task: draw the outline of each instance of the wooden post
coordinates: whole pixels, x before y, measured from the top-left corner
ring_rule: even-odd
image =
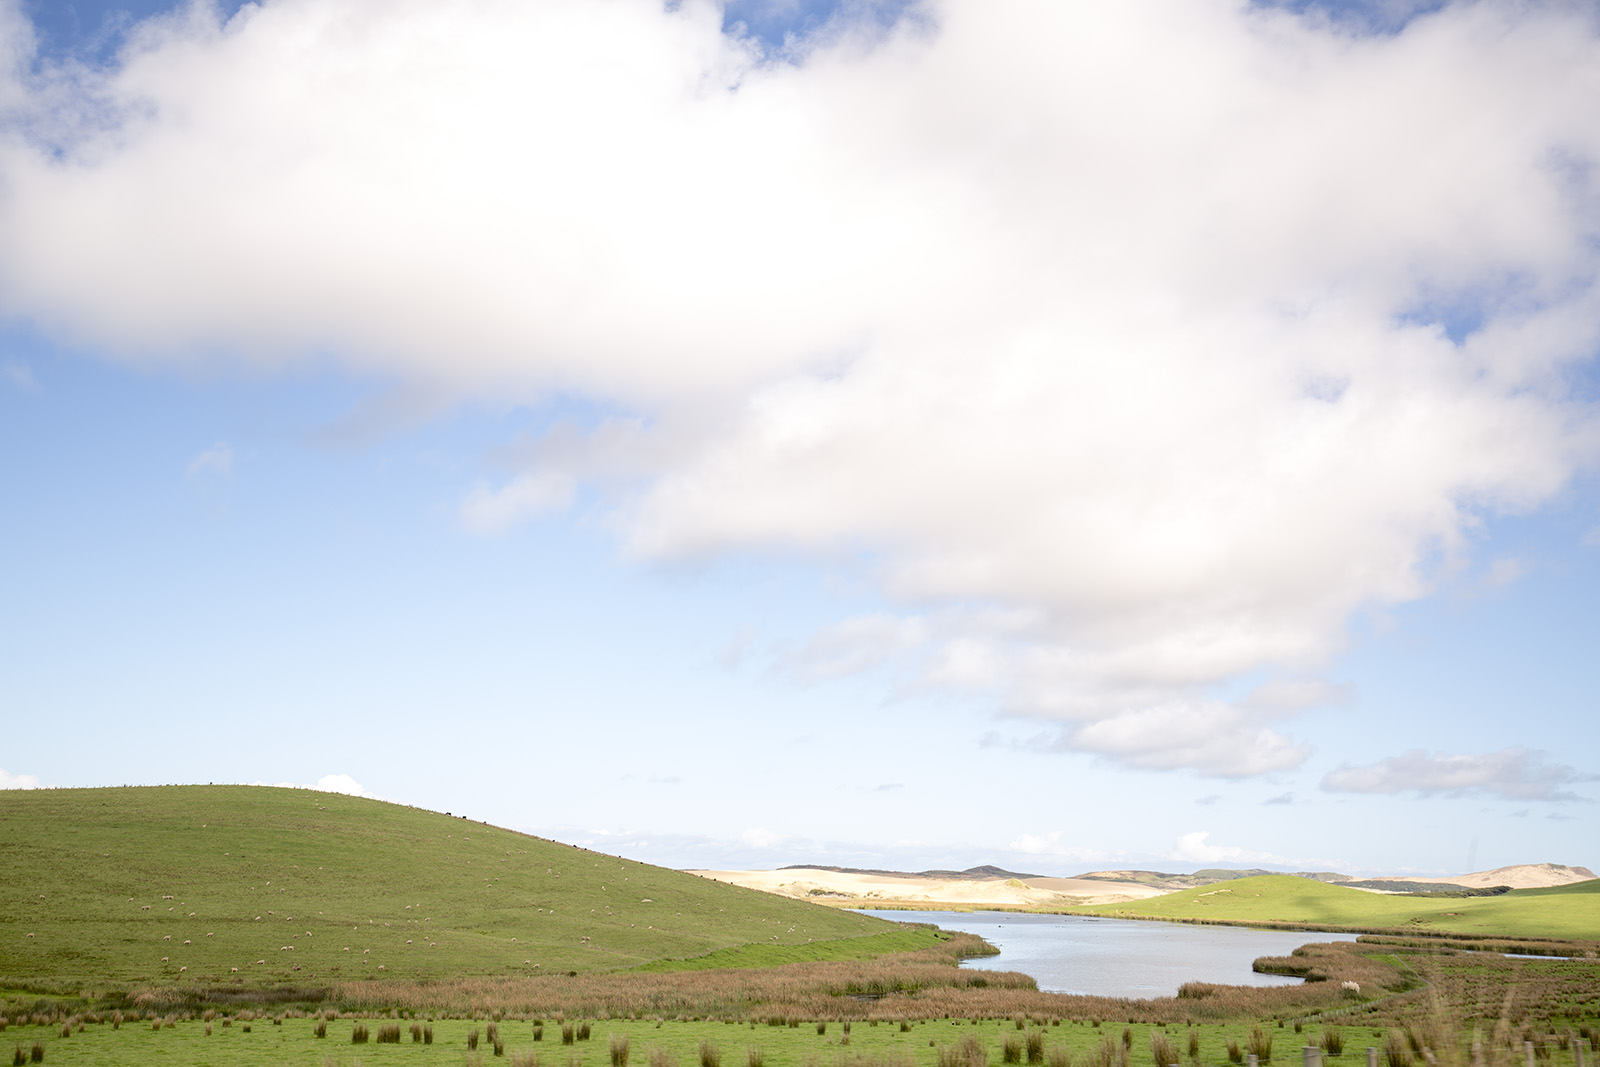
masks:
[[[1320,1067],[1320,1049],[1314,1045],[1305,1045],[1303,1048],[1303,1067]]]
[[[1535,1052],[1532,1040],[1524,1040],[1525,1067],[1535,1067]]]
[[[1367,1067],[1378,1067],[1378,1049],[1369,1045],[1366,1049],[1366,1061]]]

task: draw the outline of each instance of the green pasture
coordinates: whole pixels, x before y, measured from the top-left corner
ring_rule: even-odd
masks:
[[[847,1036],[840,1023],[829,1023],[822,1035],[811,1022],[798,1027],[678,1021],[595,1021],[590,1039],[563,1046],[558,1023],[544,1019],[542,1040],[534,1041],[532,1022],[504,1020],[498,1023],[505,1058],[496,1057],[486,1037],[487,1021],[444,1020],[432,1022],[433,1044],[413,1043],[408,1020],[363,1020],[373,1038],[366,1044],[351,1044],[352,1020],[329,1021],[325,1039],[314,1038],[312,1018],[289,1018],[277,1025],[259,1017],[251,1023],[223,1023],[181,1022],[154,1031],[149,1022],[124,1022],[119,1030],[93,1023],[63,1039],[57,1027],[14,1026],[0,1036],[0,1049],[44,1045],[43,1067],[284,1067],[452,1067],[526,1063],[535,1055],[544,1067],[611,1067],[610,1040],[613,1035],[629,1040],[629,1067],[650,1067],[663,1053],[673,1067],[699,1067],[702,1041],[714,1047],[720,1067],[749,1067],[749,1051],[758,1051],[763,1067],[833,1067],[837,1064],[877,1063],[892,1067],[937,1067],[939,1046],[955,1047],[970,1035],[980,1041],[989,1064],[1003,1065],[1005,1040],[1024,1041],[1029,1031],[1042,1033],[1045,1055],[1064,1050],[1075,1067],[1090,1067],[1101,1044],[1119,1045],[1129,1030],[1128,1067],[1153,1067],[1150,1032],[1163,1031],[1188,1065],[1187,1036],[1192,1028],[1200,1042],[1198,1064],[1211,1067],[1228,1064],[1227,1042],[1245,1045],[1252,1026],[1169,1026],[1069,1023],[1016,1030],[1012,1021],[917,1020],[903,1033],[895,1022],[855,1022]],[[1388,1031],[1344,1026],[1344,1053],[1326,1060],[1330,1066],[1364,1067],[1364,1046],[1384,1047]],[[1269,1026],[1274,1063],[1299,1067],[1302,1045],[1317,1042],[1323,1028],[1307,1027],[1304,1033]],[[1555,1048],[1540,1067],[1574,1067],[1573,1052]],[[376,1044],[379,1025],[400,1025],[401,1044]],[[475,1029],[481,1036],[476,1052],[467,1051],[467,1034]]]
[[[1556,888],[1516,890],[1497,896],[1455,898],[1378,894],[1287,875],[1266,875],[1215,884],[1130,903],[1107,904],[1074,909],[1074,913],[1112,916],[1226,922],[1291,923],[1330,928],[1386,929],[1503,937],[1600,938],[1600,879]]]
[[[433,812],[370,800],[306,790],[236,786],[173,786],[0,792],[0,983],[94,989],[102,983],[293,985],[306,987],[363,977],[433,979],[617,970],[649,962],[730,953],[738,966],[860,956],[927,945],[933,937],[885,921],[770,895]]]

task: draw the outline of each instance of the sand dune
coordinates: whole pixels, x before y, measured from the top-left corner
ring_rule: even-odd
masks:
[[[1131,900],[1161,895],[1161,890],[1133,883],[1067,878],[997,879],[944,879],[905,874],[840,872],[809,868],[789,868],[775,871],[723,871],[697,870],[690,873],[750,888],[803,899],[869,908],[874,902],[886,902],[965,906],[992,905],[1015,907],[1070,906]]]
[[[1507,866],[1488,871],[1445,877],[1394,877],[1388,880],[1432,884],[1446,883],[1478,888],[1506,885],[1516,889],[1554,887],[1593,879],[1597,876],[1586,867],[1574,867],[1549,863]]]
[[[944,906],[1065,907],[1143,899],[1169,893],[1188,884],[1207,884],[1214,879],[1172,878],[1169,884],[1151,885],[1133,881],[1109,880],[1103,874],[1095,878],[1018,878],[944,877],[876,871],[836,871],[814,868],[786,868],[779,870],[696,870],[689,873],[750,888],[796,898],[863,908],[879,903],[924,905],[931,909]],[[1503,867],[1488,871],[1448,877],[1386,877],[1383,881],[1415,883],[1419,889],[1432,884],[1450,884],[1472,887],[1507,885],[1516,888],[1537,888],[1564,885],[1597,877],[1588,868],[1545,863]]]

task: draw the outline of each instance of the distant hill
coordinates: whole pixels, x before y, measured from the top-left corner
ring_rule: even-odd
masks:
[[[795,946],[826,959],[832,945],[853,956],[924,946],[932,936],[872,918],[761,893],[442,814],[377,801],[306,790],[236,786],[0,791],[0,985],[38,982],[311,983],[356,977],[425,978],[613,970],[738,947]]]
[[[780,870],[816,870],[844,874],[872,875],[905,878],[922,878],[952,880],[1016,879],[1020,880],[1041,879],[1049,876],[1014,872],[992,865],[983,865],[960,871],[942,870],[928,870],[917,872],[902,872],[878,869],[829,866],[809,864],[797,864],[776,868]]]

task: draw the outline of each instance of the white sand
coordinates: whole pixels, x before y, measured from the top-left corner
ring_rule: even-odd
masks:
[[[1066,878],[1006,879],[940,879],[912,875],[843,873],[809,868],[768,871],[721,871],[699,870],[690,873],[754,889],[799,898],[870,907],[874,901],[926,904],[931,909],[941,905],[1070,906],[1124,901],[1162,895],[1163,891],[1135,883]]]
[[[1554,887],[1594,879],[1596,875],[1587,868],[1545,863],[1539,864],[1507,866],[1488,871],[1445,877],[1397,877],[1392,880],[1428,884],[1446,883],[1478,888],[1506,885],[1516,889]]]

